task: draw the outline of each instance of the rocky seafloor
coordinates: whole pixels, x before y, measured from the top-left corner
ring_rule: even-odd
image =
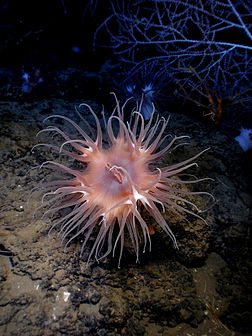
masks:
[[[166,132],[178,135],[190,135],[190,145],[180,147],[163,160],[169,163],[182,161],[211,146],[210,150],[197,159],[199,167],[191,172],[199,177],[209,177],[215,180],[202,183],[198,188],[214,194],[215,202],[210,204],[204,196],[196,203],[209,210],[203,213],[208,225],[201,220],[190,218],[190,224],[168,212],[164,216],[177,238],[179,250],[175,250],[169,238],[153,221],[152,251],[140,255],[140,264],[135,264],[135,256],[130,241],[126,241],[120,270],[117,266],[117,258],[108,257],[100,263],[93,261],[86,268],[86,258],[92,245],[91,239],[83,258],[79,257],[81,241],[77,239],[65,250],[56,229],[48,235],[51,225],[48,219],[34,218],[34,211],[41,201],[30,192],[48,174],[48,170],[31,169],[50,159],[58,160],[58,156],[47,149],[30,150],[38,141],[36,133],[46,126],[41,121],[51,114],[61,114],[77,119],[73,103],[59,99],[26,102],[0,101],[1,124],[1,179],[0,210],[1,224],[0,241],[2,253],[10,256],[0,256],[0,335],[24,336],[57,335],[129,335],[172,335],[190,336],[197,335],[251,335],[252,330],[251,295],[251,246],[249,242],[251,234],[250,225],[252,221],[251,206],[252,165],[251,152],[243,153],[235,140],[216,128],[172,111],[167,112],[165,116],[172,115]],[[44,134],[40,138],[44,141],[48,135]]]

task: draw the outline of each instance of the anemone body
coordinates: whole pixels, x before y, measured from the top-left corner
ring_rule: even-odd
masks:
[[[136,253],[137,261],[139,260],[139,241],[142,236],[144,252],[147,242],[151,248],[151,242],[148,225],[140,213],[140,208],[144,207],[147,211],[170,237],[177,248],[176,239],[160,212],[168,209],[178,214],[186,212],[200,218],[195,212],[196,206],[184,197],[188,192],[180,189],[181,183],[194,183],[200,181],[196,179],[184,182],[173,177],[194,165],[194,161],[202,152],[193,157],[174,165],[160,168],[154,168],[156,160],[170,152],[175,147],[182,144],[186,136],[174,137],[165,146],[164,144],[169,136],[163,136],[168,122],[154,113],[154,107],[149,122],[145,124],[143,117],[139,112],[133,112],[131,122],[124,123],[123,109],[118,104],[111,117],[106,122],[104,117],[105,135],[107,146],[104,146],[102,129],[99,121],[91,107],[86,104],[80,104],[88,108],[96,123],[96,135],[91,136],[72,120],[64,116],[54,115],[48,118],[60,118],[70,123],[78,132],[78,139],[72,139],[70,135],[56,127],[50,126],[41,132],[54,132],[64,139],[60,147],[48,144],[38,144],[47,146],[84,164],[85,169],[73,169],[56,162],[48,161],[41,165],[60,169],[70,175],[70,179],[63,179],[42,184],[42,190],[44,194],[41,207],[47,207],[47,211],[43,214],[53,216],[64,209],[68,208],[72,210],[54,221],[52,227],[60,227],[60,232],[67,246],[75,238],[80,235],[83,239],[81,255],[93,231],[97,232],[94,244],[90,252],[88,261],[93,254],[97,260],[106,257],[110,252],[114,252],[120,240],[119,265],[121,258],[124,244],[125,228],[127,228]],[[114,229],[118,224],[119,230],[113,235]],[[90,125],[85,121],[86,129],[91,129]],[[179,205],[177,200],[190,207]],[[107,248],[104,253],[104,241]],[[70,145],[73,150],[67,150]],[[94,230],[95,226],[98,230]]]

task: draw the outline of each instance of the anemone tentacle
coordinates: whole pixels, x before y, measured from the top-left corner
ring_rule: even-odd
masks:
[[[81,251],[82,256],[91,236],[95,235],[95,239],[87,260],[89,262],[92,256],[98,261],[105,258],[110,252],[114,257],[116,249],[120,242],[118,267],[122,256],[126,228],[136,254],[137,263],[139,259],[140,241],[143,237],[143,253],[148,245],[151,251],[151,239],[148,224],[143,218],[140,211],[142,205],[168,235],[177,249],[178,245],[175,237],[160,211],[168,210],[183,218],[188,214],[205,221],[199,214],[200,210],[190,198],[195,195],[204,195],[213,198],[212,194],[202,191],[189,191],[182,188],[183,184],[188,185],[204,181],[208,178],[199,179],[193,175],[182,173],[197,164],[195,160],[209,149],[204,150],[192,157],[166,167],[156,168],[157,172],[151,168],[157,159],[169,154],[176,147],[188,144],[183,140],[189,136],[175,136],[170,139],[171,134],[164,134],[169,121],[155,113],[154,105],[150,118],[146,124],[139,109],[133,110],[129,122],[124,121],[124,110],[130,98],[121,106],[115,94],[116,106],[111,116],[106,121],[103,113],[104,126],[109,146],[105,147],[103,143],[103,135],[99,119],[91,107],[86,102],[78,106],[87,108],[95,120],[96,130],[92,128],[76,108],[76,111],[87,130],[83,129],[70,118],[55,114],[45,119],[60,118],[67,122],[76,130],[79,137],[75,137],[55,126],[50,126],[38,133],[50,132],[61,137],[63,141],[59,146],[51,144],[41,143],[32,147],[45,146],[78,161],[85,166],[81,169],[72,169],[64,164],[52,161],[46,161],[40,167],[55,168],[72,177],[71,178],[42,183],[40,191],[44,193],[39,210],[45,208],[43,218],[56,216],[69,208],[69,212],[54,220],[49,233],[56,227],[60,227],[59,233],[67,248],[76,237],[83,236]],[[187,176],[187,180],[180,180],[182,176]],[[108,248],[103,252],[105,241]],[[118,230],[114,238],[114,231],[117,226]],[[115,132],[115,122],[119,126]]]

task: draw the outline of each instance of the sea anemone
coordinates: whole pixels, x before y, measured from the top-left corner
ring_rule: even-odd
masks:
[[[252,149],[252,129],[249,129],[241,127],[240,132],[240,133],[235,139],[240,145],[244,152],[245,151],[249,151],[247,150]]]
[[[131,86],[128,85],[126,88],[128,94],[134,96],[136,103],[136,105],[139,105],[139,113],[140,111],[144,119],[145,120],[149,120],[152,114],[154,101],[155,99],[155,93],[156,93],[152,83],[148,83],[150,84],[145,85],[141,88],[138,88],[140,93],[137,93],[135,85]]]
[[[185,136],[172,137],[168,144],[164,144],[170,135],[163,136],[169,121],[155,113],[154,106],[150,119],[146,125],[142,114],[133,110],[130,122],[124,122],[124,109],[127,102],[121,107],[115,95],[116,107],[106,122],[103,112],[103,119],[105,130],[104,138],[101,125],[95,113],[90,106],[84,103],[80,105],[88,108],[96,123],[96,133],[76,109],[78,115],[85,124],[85,130],[68,117],[61,115],[53,115],[45,119],[58,118],[71,124],[78,134],[78,138],[74,138],[56,126],[50,126],[40,132],[52,132],[64,139],[60,146],[48,144],[39,144],[35,146],[46,146],[70,157],[82,167],[70,168],[59,162],[49,161],[44,162],[40,167],[55,168],[67,173],[68,179],[53,180],[49,182],[44,182],[38,187],[39,191],[44,193],[40,209],[46,207],[43,217],[50,215],[53,220],[52,229],[59,226],[61,235],[67,246],[78,236],[82,236],[81,256],[90,237],[96,235],[88,258],[88,262],[93,254],[98,262],[111,252],[115,254],[116,247],[120,239],[119,266],[123,250],[125,235],[125,227],[128,231],[136,254],[137,263],[139,259],[139,249],[142,243],[144,253],[147,243],[151,249],[150,228],[141,214],[141,209],[145,209],[155,220],[173,241],[174,247],[178,247],[175,237],[161,213],[167,209],[183,217],[184,212],[204,220],[196,212],[200,210],[187,198],[192,194],[206,194],[212,196],[205,192],[190,192],[180,187],[184,183],[188,184],[206,180],[196,178],[190,174],[191,179],[184,181],[174,176],[197,164],[193,161],[204,151],[184,161],[168,166],[154,169],[154,163],[173,149],[184,144],[183,140],[189,137]],[[108,248],[103,252],[104,244]],[[61,215],[55,219],[56,213]],[[69,212],[63,212],[69,207]]]
[[[166,66],[162,66],[157,62],[151,62],[149,63],[144,63],[140,68],[136,67],[127,71],[127,68],[120,74],[118,79],[115,82],[117,89],[117,91],[122,92],[123,96],[132,97],[132,101],[138,106],[138,110],[142,115],[146,122],[150,119],[153,109],[153,104],[155,105],[155,109],[160,112],[166,106],[168,101],[170,100],[171,90],[173,79]]]

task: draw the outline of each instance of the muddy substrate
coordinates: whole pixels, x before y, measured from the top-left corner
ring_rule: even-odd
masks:
[[[79,121],[74,109],[74,104],[59,99],[30,103],[1,102],[1,191],[0,200],[1,232],[0,236],[1,250],[11,257],[1,256],[0,335],[112,335],[228,335],[251,335],[252,326],[251,301],[251,249],[249,245],[251,216],[251,161],[251,153],[243,153],[234,139],[216,129],[182,115],[170,112],[171,118],[166,133],[191,136],[190,145],[178,149],[156,164],[180,162],[211,146],[211,149],[198,158],[199,168],[190,171],[200,177],[209,177],[215,179],[201,184],[198,188],[212,193],[215,197],[214,205],[204,196],[196,202],[202,208],[209,208],[203,215],[208,224],[190,217],[190,224],[168,212],[164,216],[177,238],[179,250],[175,250],[170,240],[151,219],[149,224],[153,227],[152,250],[140,255],[140,264],[135,264],[135,256],[130,241],[126,239],[121,268],[117,268],[118,255],[110,257],[99,263],[91,261],[88,267],[85,261],[92,246],[92,238],[88,245],[83,258],[79,257],[81,241],[76,239],[65,251],[56,229],[48,235],[51,225],[48,219],[33,218],[34,210],[38,207],[40,200],[33,196],[29,198],[30,192],[39,182],[49,174],[48,170],[29,170],[45,160],[65,160],[47,149],[36,149],[32,154],[31,149],[37,142],[36,133],[45,127],[41,121],[52,113],[59,113]],[[48,137],[45,133],[40,139],[46,142]],[[86,114],[86,118],[92,122],[90,114]],[[96,105],[91,103],[97,112]]]

